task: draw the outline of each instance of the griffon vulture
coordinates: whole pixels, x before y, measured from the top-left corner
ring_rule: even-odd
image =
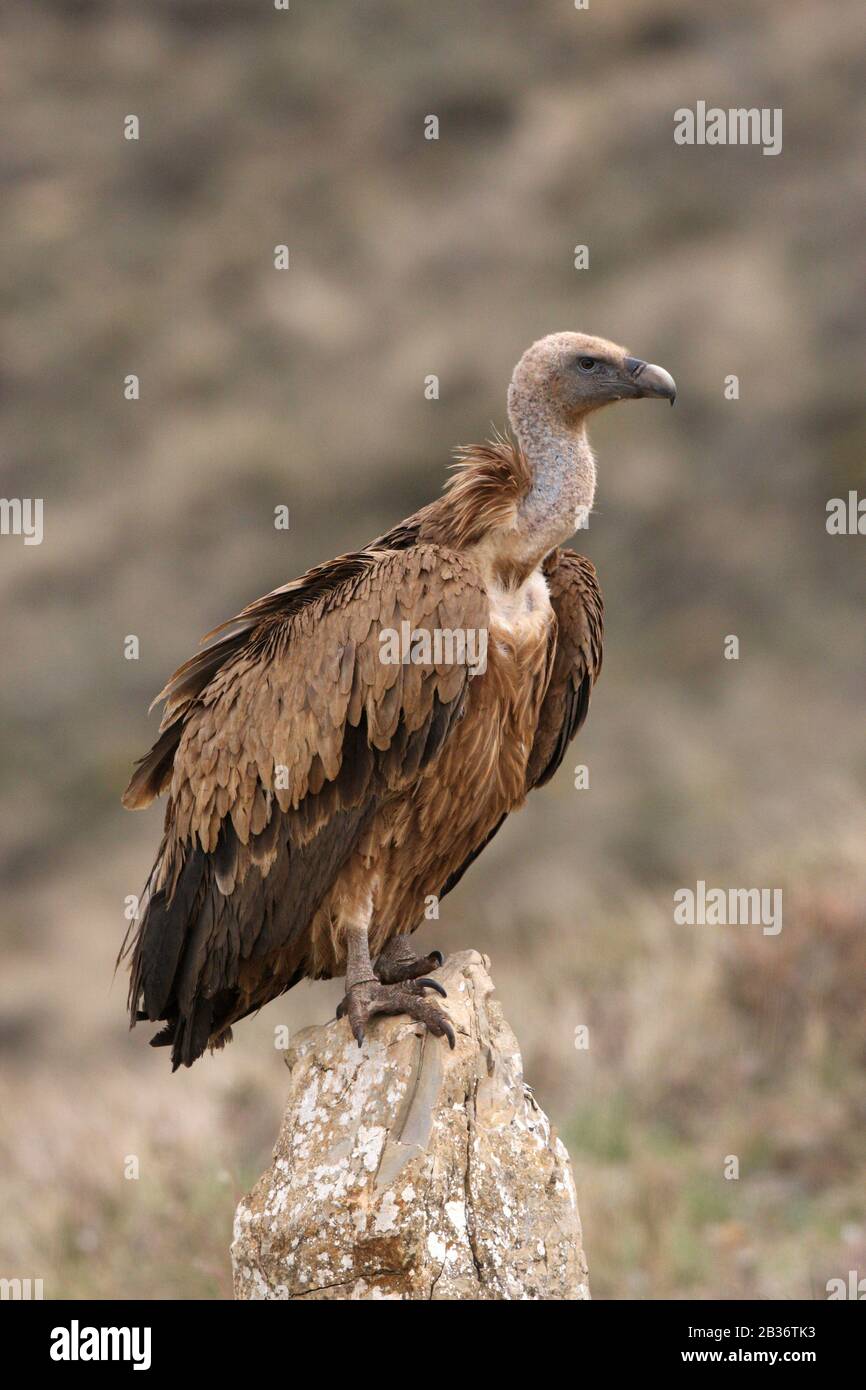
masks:
[[[303,979],[347,976],[341,1010],[360,1046],[372,1015],[405,1013],[454,1045],[448,1016],[426,991],[445,992],[427,976],[443,959],[438,951],[419,959],[409,945],[429,897],[447,894],[529,791],[551,779],[586,714],[602,657],[602,599],[592,563],[561,545],[592,507],[597,473],[586,431],[589,414],[612,401],[645,397],[676,398],[673,377],[602,339],[563,331],[534,343],[516,366],[507,397],[512,436],[462,450],[443,495],[360,550],[327,562],[258,600],[210,635],[225,634],[182,665],[163,689],[164,712],[158,742],[138,764],[122,800],[137,809],[168,791],[164,832],[131,943],[130,1019],[165,1022],[151,1043],[171,1046],[174,1069],[229,1041],[233,1024]],[[395,650],[395,633],[410,641]]]

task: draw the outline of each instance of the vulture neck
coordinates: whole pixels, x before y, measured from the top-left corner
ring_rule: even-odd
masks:
[[[587,437],[585,416],[568,431],[545,415],[537,414],[529,421],[512,417],[512,423],[530,472],[531,485],[517,508],[516,529],[517,553],[522,568],[534,569],[552,549],[561,544],[578,529],[584,526],[593,505],[596,486],[596,468],[594,456]]]
[[[421,538],[472,553],[485,579],[508,589],[520,588],[548,554],[584,524],[594,500],[596,474],[594,457],[588,441],[583,417],[567,429],[536,407],[525,415],[512,408],[509,413],[517,444],[501,437],[460,451],[457,467],[442,497],[419,513]]]

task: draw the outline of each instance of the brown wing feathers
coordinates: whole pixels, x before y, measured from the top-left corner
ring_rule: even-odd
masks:
[[[236,630],[180,667],[162,693],[167,706],[159,740],[139,766],[124,797],[125,805],[144,806],[171,782],[165,835],[152,878],[152,888],[132,948],[131,1015],[169,1021],[154,1042],[173,1044],[173,1065],[188,1064],[233,1021],[287,988],[305,971],[305,930],[384,796],[411,781],[441,747],[465,698],[468,673],[463,667],[389,664],[380,660],[379,636],[384,628],[486,627],[487,598],[468,561],[437,546],[420,545],[402,552],[370,551],[342,558],[259,600],[238,616]]]
[[[568,745],[586,719],[593,686],[600,673],[602,661],[603,602],[594,567],[588,559],[572,551],[557,549],[546,559],[544,567],[552,604],[557,620],[556,652],[550,682],[541,710],[527,772],[527,788],[545,785],[560,766]]]

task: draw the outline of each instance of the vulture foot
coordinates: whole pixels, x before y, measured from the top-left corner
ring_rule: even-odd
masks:
[[[391,939],[374,963],[373,968],[378,980],[384,984],[391,984],[426,976],[442,966],[444,957],[438,949],[425,956],[417,956],[404,936],[398,936]]]
[[[446,998],[446,992],[440,984],[427,977],[404,982],[383,983],[379,980],[363,980],[351,986],[337,1010],[337,1018],[347,1017],[352,1033],[360,1047],[364,1040],[366,1026],[372,1016],[405,1014],[422,1023],[434,1036],[447,1038],[451,1049],[456,1045],[453,1025],[439,1007],[425,997],[424,989],[430,989]]]

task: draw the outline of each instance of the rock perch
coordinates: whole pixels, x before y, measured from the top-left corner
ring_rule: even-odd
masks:
[[[290,1047],[291,1088],[272,1165],[237,1209],[232,1254],[237,1299],[588,1299],[589,1292],[574,1185],[568,1154],[525,1084],[516,1040],[494,999],[488,959],[471,950],[451,956],[436,976],[448,990],[447,1008],[458,1036],[455,1051],[404,1016],[373,1021],[359,1050],[344,1019],[299,1032]]]

